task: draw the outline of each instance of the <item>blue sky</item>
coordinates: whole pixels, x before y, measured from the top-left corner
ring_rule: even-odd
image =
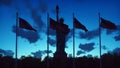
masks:
[[[47,23],[47,13],[49,13],[50,17],[56,20],[56,15],[55,11],[56,5],[59,5],[60,10],[59,11],[59,18],[64,18],[64,23],[68,25],[71,30],[67,37],[66,48],[65,47],[66,54],[67,52],[69,57],[70,55],[71,57],[73,49],[72,51],[73,42],[72,37],[73,16],[72,15],[74,11],[74,13],[76,18],[83,24],[84,24],[89,31],[86,34],[83,30],[77,29],[75,29],[75,45],[76,57],[87,55],[99,56],[99,46],[98,31],[99,21],[98,12],[100,12],[101,17],[112,22],[117,25],[118,29],[116,30],[107,30],[102,28],[101,36],[102,40],[102,53],[105,53],[109,51],[113,52],[120,51],[120,12],[120,7],[119,0],[0,0],[0,46],[0,53],[1,53],[5,55],[9,55],[14,56],[15,48],[15,34],[16,14],[17,10],[18,12],[20,17],[24,19],[30,23],[38,32],[35,32],[23,29],[20,29],[20,33],[18,39],[18,57],[21,57],[22,55],[29,56],[42,57],[46,56],[46,49],[47,44],[46,42],[47,38],[46,34],[47,28],[46,29]],[[50,40],[51,38],[50,45],[50,56],[52,56],[56,49],[55,40],[55,32],[52,30],[50,30]]]

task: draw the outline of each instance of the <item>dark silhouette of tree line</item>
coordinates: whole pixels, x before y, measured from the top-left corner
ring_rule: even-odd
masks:
[[[64,59],[56,58],[49,58],[49,67],[52,68],[72,68],[73,66],[73,59],[75,62],[75,67],[78,68],[99,68],[99,61],[100,59],[96,57],[82,56],[84,57],[70,58],[62,58]],[[25,56],[21,57],[22,58],[18,59],[18,68],[47,68],[47,59],[48,59],[47,57],[43,60],[36,58],[32,57],[28,56],[30,57],[23,57]],[[102,56],[102,68],[120,68],[120,54],[115,54],[107,53],[103,55]],[[15,59],[9,56],[4,56],[0,55],[0,68],[14,68],[15,66]]]

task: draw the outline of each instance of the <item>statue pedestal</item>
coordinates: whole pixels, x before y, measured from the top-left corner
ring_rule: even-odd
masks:
[[[67,58],[67,53],[65,52],[55,52],[54,55],[55,58]]]

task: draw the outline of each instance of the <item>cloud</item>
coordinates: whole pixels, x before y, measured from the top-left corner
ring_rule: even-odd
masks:
[[[80,35],[78,36],[82,39],[85,39],[90,40],[95,38],[99,36],[99,29],[97,27],[97,29],[90,31],[89,31],[85,33],[81,32],[79,33]],[[109,35],[115,32],[118,32],[116,33],[120,34],[120,25],[117,25],[117,29],[116,30],[112,30],[106,29],[106,34]],[[101,34],[103,30],[102,28],[101,32]],[[116,38],[115,39],[116,41]]]
[[[104,45],[103,44],[102,49],[106,50],[108,48]]]
[[[47,51],[49,50],[47,50],[42,51],[45,53],[53,53],[52,50]]]
[[[11,50],[6,50],[0,49],[0,54],[3,54],[5,56],[12,56],[13,58],[14,52]]]
[[[120,41],[120,33],[119,35],[114,37],[115,41]]]
[[[109,35],[115,32],[116,32],[120,33],[120,25],[117,25],[117,29],[115,30],[111,30],[107,29],[106,32],[107,35]]]
[[[38,36],[40,35],[36,32],[28,30],[25,30],[21,28],[18,29],[19,33],[18,31],[18,37],[19,35],[22,39],[23,38],[27,39],[30,43],[34,43],[38,41],[40,39],[42,39]],[[13,26],[12,30],[15,34],[16,32],[16,28],[17,27]]]
[[[73,29],[70,29],[70,31],[66,37],[66,42],[71,38],[73,37]]]
[[[50,49],[49,51],[45,50],[41,51],[42,50],[39,50],[35,52],[31,52],[32,55],[36,58],[41,58],[44,54],[49,53],[53,53]]]
[[[56,46],[56,40],[53,39],[49,37],[49,44],[54,47]]]
[[[54,36],[56,35],[56,31],[50,28],[49,29],[49,35]],[[47,35],[47,32],[46,33]]]
[[[41,17],[37,10],[32,10],[31,13],[32,18],[34,22],[37,26],[39,32],[46,32],[44,30],[46,27],[45,23],[43,21],[41,18]]]
[[[38,2],[40,3],[39,6],[40,11],[44,13],[47,11],[48,7],[48,5],[44,2],[41,0],[42,2]],[[40,1],[40,0],[39,0],[39,1]]]
[[[90,54],[87,55],[88,58],[92,58],[92,55]]]
[[[112,30],[106,29],[106,34],[109,35],[115,32],[116,32],[116,30]]]
[[[113,51],[113,53],[115,53],[120,54],[120,48],[115,48]]]
[[[77,55],[85,54],[85,51],[83,51],[79,50],[78,52],[77,50]]]
[[[28,8],[34,10],[41,11],[39,12],[45,13],[47,11],[48,7],[48,6],[45,0],[35,0],[33,4],[33,1],[31,0],[26,0],[24,1],[27,7]],[[34,5],[34,3],[35,3],[35,4]]]
[[[98,37],[99,33],[99,29],[94,29],[96,30],[89,31],[85,33],[80,32],[79,34],[81,35],[79,35],[81,39],[85,39],[90,40],[94,38]]]
[[[79,47],[81,49],[87,52],[89,52],[93,50],[94,48],[95,43],[91,42],[93,43],[80,44]]]
[[[41,32],[45,32],[46,26],[45,22],[43,21],[41,15],[40,16],[41,13],[44,14],[42,13],[47,11],[47,7],[48,7],[45,1],[43,0],[39,0],[33,1],[36,3],[34,4],[32,0],[26,0],[24,1],[25,3],[27,8],[30,10],[31,18],[35,24],[38,30],[37,31]],[[47,21],[47,18],[46,19]]]
[[[41,17],[40,12],[40,6],[39,8],[40,4],[39,4],[37,4],[42,2],[41,0],[38,0],[38,3],[37,2],[36,7],[38,8],[34,9],[33,6],[33,5],[32,1],[28,0],[23,0],[25,1],[21,1],[26,4],[24,5],[25,9],[26,7],[28,8],[30,12],[31,18],[33,20],[34,24],[36,27],[36,29],[39,33],[31,31],[23,30],[24,29],[19,29],[19,36],[26,39],[31,43],[35,43],[36,42],[40,39],[41,39],[43,38],[38,35],[40,34],[42,34],[40,33],[45,32],[46,26]],[[12,30],[15,34],[16,32],[15,25]],[[19,6],[17,7],[21,9],[19,10],[22,10],[21,6]],[[43,10],[42,9],[44,8],[41,7],[41,11],[45,11]],[[45,7],[45,4],[42,4],[42,7],[44,5]],[[35,0],[35,2],[36,2],[36,1]],[[21,3],[22,2],[20,2],[20,3]],[[46,5],[46,7],[47,7],[47,6]],[[25,11],[26,11],[27,10],[25,10]]]
[[[44,52],[40,50],[38,51],[30,53],[36,58],[41,58],[44,53]]]
[[[13,0],[0,0],[0,5],[4,5],[9,6],[11,5]]]

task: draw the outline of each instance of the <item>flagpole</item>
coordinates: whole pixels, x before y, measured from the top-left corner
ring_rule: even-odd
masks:
[[[18,12],[16,12],[16,40],[15,53],[15,68],[17,68],[17,59],[18,53],[17,55],[18,51]]]
[[[74,12],[73,14],[73,68],[75,68],[75,33],[74,22],[75,22],[74,19]]]
[[[57,4],[56,9],[56,18],[58,24],[59,18],[58,14],[59,12],[59,6]]]
[[[47,12],[47,68],[49,68],[49,14]]]
[[[100,21],[101,21],[100,18],[100,13],[98,13],[99,17],[99,48],[100,60],[100,68],[102,68],[102,64],[101,53],[101,32]]]

